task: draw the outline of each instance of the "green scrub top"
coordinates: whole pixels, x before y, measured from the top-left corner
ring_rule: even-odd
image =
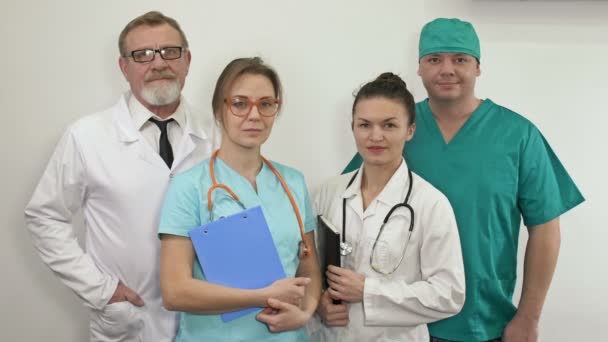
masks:
[[[487,99],[482,102],[450,142],[446,144],[430,109],[428,99],[416,104],[417,119],[415,135],[404,150],[404,156],[412,170],[428,181],[447,196],[455,212],[462,246],[466,280],[466,300],[462,311],[456,316],[428,325],[432,336],[455,341],[486,341],[501,336],[505,327],[515,314],[516,308],[513,304],[512,297],[516,283],[517,251],[521,220],[529,227],[545,223],[557,217],[585,200],[542,134],[531,122],[518,114]],[[362,162],[358,154],[348,165],[345,172],[352,170]]]
[[[246,208],[261,206],[287,277],[294,277],[299,264],[299,246],[301,236],[297,219],[288,197],[274,173],[265,163],[256,178],[257,193],[248,181],[217,157],[215,164],[216,182],[228,185],[239,198]],[[211,185],[209,170],[209,159],[190,169],[177,175],[171,181],[161,213],[159,234],[168,234],[188,237],[188,231],[209,222],[209,213],[207,205],[207,192]],[[220,315],[181,313],[176,342],[213,341],[309,341],[305,329],[271,334],[266,325],[256,320],[257,311],[228,322],[222,322]],[[273,162],[291,191],[299,209],[307,234],[316,227],[304,178],[299,171]],[[213,211],[215,219],[235,213],[243,210],[225,190],[219,189],[213,191]],[[193,278],[206,280],[197,258],[193,266]]]

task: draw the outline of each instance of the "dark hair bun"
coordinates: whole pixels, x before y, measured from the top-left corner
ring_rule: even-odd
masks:
[[[413,96],[407,88],[406,83],[396,74],[390,72],[386,72],[381,74],[374,80],[363,85],[356,94],[352,109],[353,116],[354,115],[357,103],[362,99],[373,98],[384,98],[394,100],[402,104],[406,110],[408,117],[408,122],[411,124],[415,122],[415,102]]]
[[[397,86],[402,87],[407,90],[407,86],[405,82],[397,75],[391,72],[385,72],[378,76],[375,81],[378,82],[384,82],[391,83],[394,85],[399,85]]]

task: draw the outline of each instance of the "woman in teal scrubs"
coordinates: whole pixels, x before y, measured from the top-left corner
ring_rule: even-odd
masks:
[[[258,58],[240,58],[229,63],[218,79],[213,98],[213,111],[216,119],[222,126],[223,136],[220,148],[212,158],[177,176],[172,180],[161,214],[159,233],[161,240],[161,287],[164,305],[167,309],[182,312],[176,341],[307,341],[308,337],[303,327],[315,311],[320,294],[320,276],[315,249],[313,231],[315,224],[304,179],[299,171],[274,162],[267,162],[260,154],[260,147],[268,138],[281,105],[281,85],[277,73]],[[208,210],[207,193],[212,184],[211,170],[218,183],[227,185],[246,208],[261,206],[287,278],[277,281],[268,287],[256,290],[244,290],[217,285],[206,281],[188,235],[189,230],[211,222],[209,217],[222,217],[244,210],[224,189],[214,190],[212,200],[212,214]],[[224,323],[219,314],[251,307],[266,307],[260,312],[255,312]],[[309,254],[303,257],[299,247],[302,241]],[[279,177],[286,183],[284,189]],[[295,205],[290,202],[290,192]]]

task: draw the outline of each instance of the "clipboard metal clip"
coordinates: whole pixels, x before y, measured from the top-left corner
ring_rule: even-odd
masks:
[[[219,188],[221,188],[227,191],[232,195],[235,202],[241,207],[243,211],[246,211],[247,209],[244,205],[236,195],[234,195],[232,191],[226,186],[222,184],[216,184],[209,189],[208,193],[208,197],[210,200],[211,196],[211,193]],[[210,222],[214,222],[213,207],[213,203],[212,201],[208,203],[210,204],[209,213]],[[244,218],[246,218],[248,214],[244,213]],[[222,215],[219,219],[223,218],[223,216]]]

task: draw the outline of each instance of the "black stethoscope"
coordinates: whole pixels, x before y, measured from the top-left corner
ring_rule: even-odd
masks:
[[[412,189],[413,179],[411,170],[408,167],[408,190],[406,195],[404,201],[393,206],[389,211],[385,217],[373,245],[370,256],[370,265],[374,271],[386,275],[393,273],[401,264],[405,256],[408,243],[411,237],[414,226],[414,210],[408,203]],[[397,265],[388,272],[384,272],[376,267],[373,262],[373,256],[375,253],[376,246],[385,226],[389,220],[393,212],[400,207],[406,208],[410,213],[410,221],[408,238],[399,261]],[[340,247],[340,254],[343,256],[351,255],[353,248],[352,244],[346,241],[346,198],[343,198],[342,205],[342,233]],[[357,171],[352,177],[347,185],[346,190],[351,186],[357,176],[359,171]]]

